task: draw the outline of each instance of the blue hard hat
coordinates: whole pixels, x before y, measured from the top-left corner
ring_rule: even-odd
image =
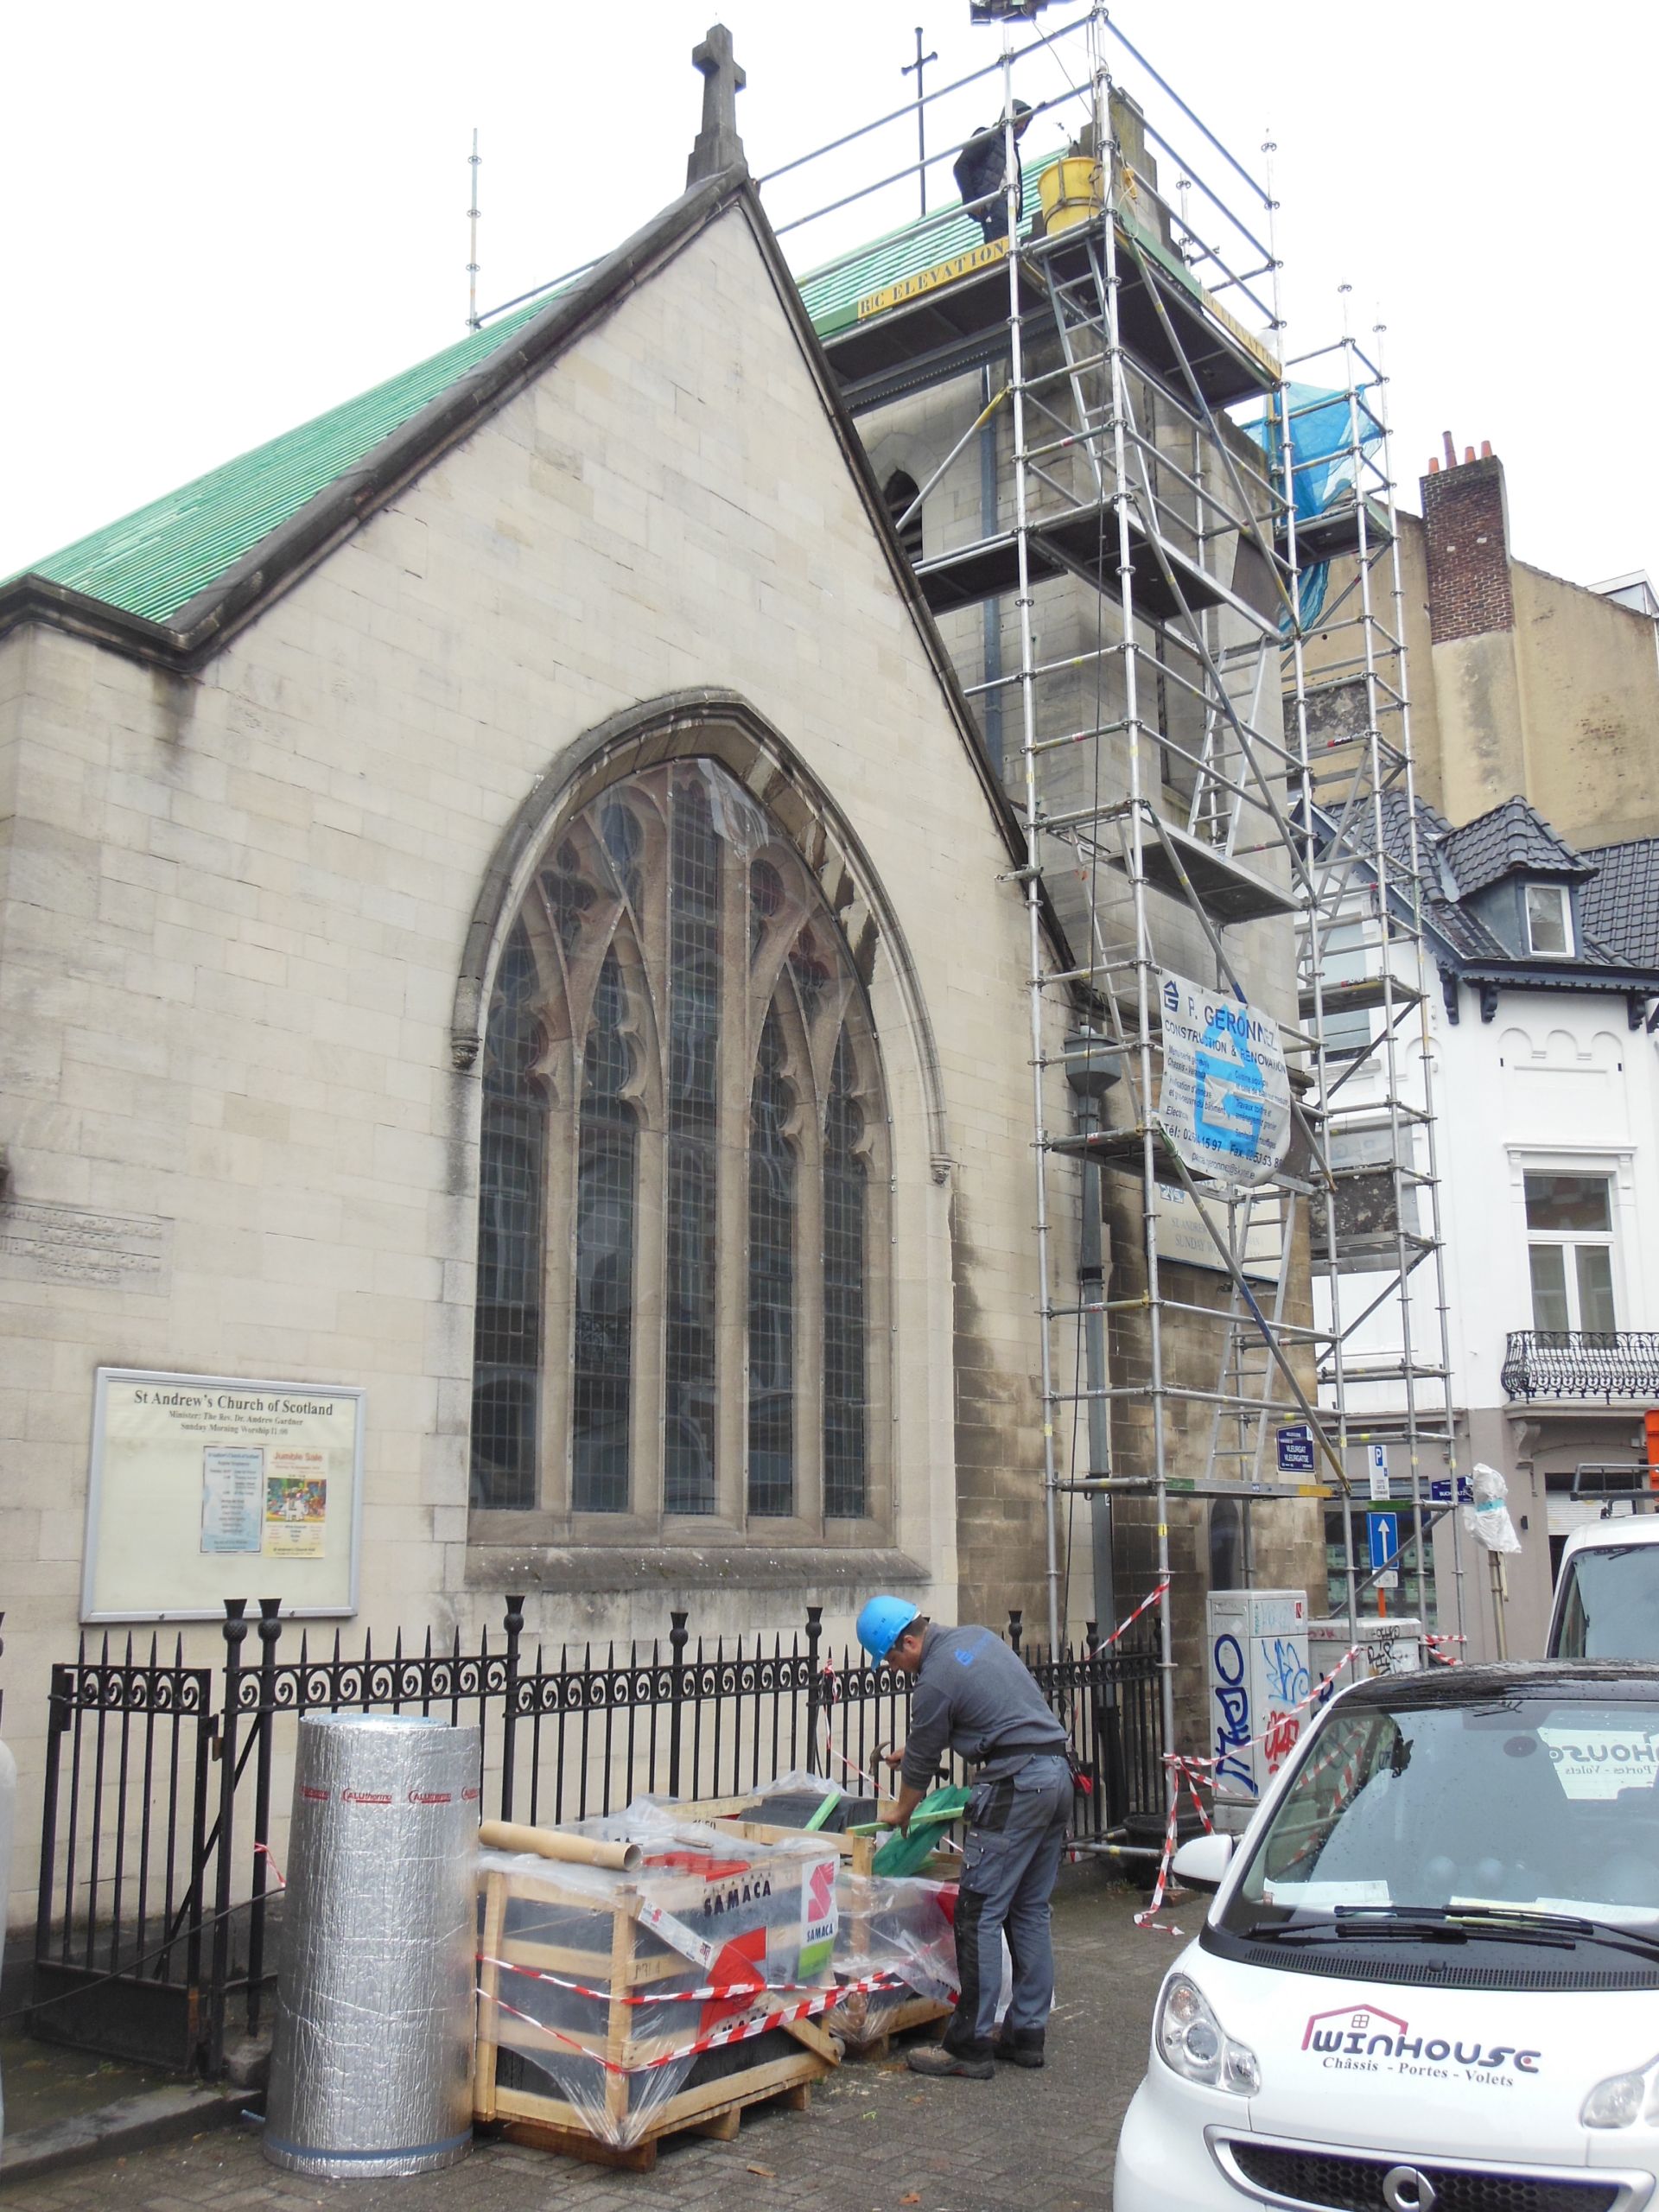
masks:
[[[885,1660],[895,1643],[920,1615],[919,1608],[912,1602],[886,1594],[874,1597],[866,1603],[857,1618],[855,1631],[861,1644],[876,1662]]]

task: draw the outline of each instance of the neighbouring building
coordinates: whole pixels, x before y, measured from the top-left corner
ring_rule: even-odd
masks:
[[[1401,1205],[1408,1241],[1425,1230],[1430,1174],[1437,1177],[1448,1300],[1445,1324],[1459,1471],[1484,1461],[1504,1474],[1522,1553],[1507,1561],[1506,1643],[1511,1657],[1541,1654],[1560,1549],[1570,1528],[1600,1511],[1607,1492],[1647,1486],[1643,1412],[1659,1394],[1659,837],[1577,849],[1524,798],[1514,796],[1459,827],[1420,800],[1416,830],[1424,880],[1421,972],[1395,956],[1402,995],[1421,991],[1402,1029],[1406,1106],[1422,1106],[1425,1038],[1438,1118],[1432,1152],[1424,1126],[1379,1110],[1354,1195],[1374,1209]],[[1428,1573],[1421,1580],[1412,1511],[1399,1501],[1404,1466],[1398,1392],[1379,1380],[1350,1391],[1354,1433],[1382,1439],[1390,1455],[1402,1541],[1402,1587],[1390,1609],[1413,1613],[1434,1599],[1443,1629],[1452,1625],[1459,1569],[1470,1657],[1497,1656],[1497,1632],[1488,1556],[1442,1506],[1425,1512]],[[1426,1267],[1408,1273],[1407,1310],[1389,1300],[1355,1335],[1357,1357],[1384,1358],[1406,1330],[1438,1360],[1442,1326]],[[1388,805],[1385,834],[1401,884],[1411,849],[1404,800]],[[1327,1516],[1332,1610],[1343,1600],[1341,1510]],[[1419,1469],[1421,1497],[1449,1476],[1438,1450]],[[1366,1561],[1363,1499],[1353,1507],[1357,1555]],[[1343,1287],[1357,1313],[1370,1287],[1363,1274]],[[1361,1061],[1353,1079],[1362,1100],[1378,1077]]]
[[[1563,579],[1513,556],[1503,463],[1486,445],[1458,461],[1448,435],[1444,467],[1435,459],[1420,482],[1422,514],[1397,513],[1417,789],[1453,823],[1469,822],[1516,793],[1526,796],[1561,836],[1580,849],[1659,833],[1659,632],[1652,585],[1639,573],[1591,588]],[[1334,563],[1328,604],[1342,610],[1352,563]],[[1317,633],[1308,643],[1309,666],[1318,671],[1322,645]]]

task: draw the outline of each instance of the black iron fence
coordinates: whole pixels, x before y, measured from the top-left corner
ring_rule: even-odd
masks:
[[[1506,1396],[1512,1400],[1639,1400],[1650,1403],[1659,1401],[1659,1332],[1509,1332],[1501,1378]]]
[[[522,1598],[510,1597],[500,1632],[477,1643],[375,1652],[367,1635],[360,1655],[297,1644],[273,1600],[249,1618],[242,1601],[226,1601],[222,1668],[185,1663],[181,1641],[86,1651],[52,1672],[30,2031],[40,2037],[190,2071],[217,2073],[230,2042],[260,2031],[274,1961],[274,1814],[285,1810],[296,1717],[307,1712],[376,1711],[442,1717],[480,1726],[482,1803],[505,1818],[551,1825],[614,1811],[641,1793],[692,1799],[737,1794],[792,1770],[854,1780],[905,1734],[907,1679],[854,1651],[830,1652],[816,1605],[791,1637],[693,1639],[685,1612],[673,1611],[667,1637],[626,1647],[526,1645]],[[1083,1846],[1108,1840],[1129,1818],[1162,1814],[1155,1650],[1100,1646],[1092,1623],[1082,1644],[1058,1652],[1022,1649],[1021,1616],[1012,1613],[1007,1636],[1069,1728],[1080,1779],[1073,1834]]]

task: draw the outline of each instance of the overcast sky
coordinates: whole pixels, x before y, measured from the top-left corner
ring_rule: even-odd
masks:
[[[688,57],[715,0],[289,0],[276,11],[162,0],[144,9],[89,0],[78,8],[14,10],[7,24],[8,112],[0,138],[10,337],[0,354],[0,576],[465,334],[468,140],[481,131],[481,305],[493,304],[605,250],[681,189],[701,92]],[[1444,428],[1462,445],[1489,438],[1507,467],[1513,545],[1528,560],[1585,582],[1659,563],[1659,464],[1649,423],[1656,325],[1652,183],[1659,34],[1649,0],[1586,0],[1571,11],[1485,0],[1395,0],[1389,8],[1247,9],[1234,0],[1117,0],[1112,17],[1253,169],[1272,133],[1291,353],[1337,332],[1346,282],[1357,332],[1386,321],[1397,478],[1407,503]],[[747,82],[739,117],[757,175],[904,101],[917,18],[940,54],[932,85],[994,59],[999,35],[968,25],[968,0],[725,0]],[[911,185],[848,218],[853,237],[882,232],[912,213]],[[913,143],[908,124],[869,144],[870,169],[897,168]],[[996,106],[988,86],[955,104],[957,132]],[[797,256],[810,262],[849,241],[844,226]],[[766,195],[777,222],[798,207],[782,186]],[[1054,0],[1046,26],[1073,20],[1079,0]]]

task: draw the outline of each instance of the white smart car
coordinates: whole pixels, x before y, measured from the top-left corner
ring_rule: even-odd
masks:
[[[1177,1957],[1159,1995],[1148,2072],[1128,2113],[1116,2154],[1114,2212],[1238,2212],[1245,2203],[1404,2212],[1633,2212],[1655,2202],[1659,2139],[1659,1665],[1579,1663],[1462,1669],[1367,1681],[1332,1700],[1281,1774],[1236,1849],[1220,1835],[1184,1845],[1175,1864],[1185,1879],[1220,1885],[1202,1931]]]
[[[1549,1657],[1659,1660],[1659,1516],[1644,1514],[1601,1519],[1575,1529],[1567,1537],[1558,1579],[1546,1651]]]

